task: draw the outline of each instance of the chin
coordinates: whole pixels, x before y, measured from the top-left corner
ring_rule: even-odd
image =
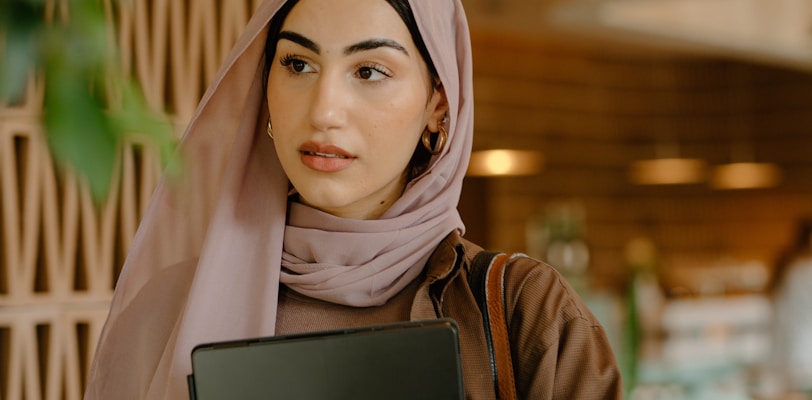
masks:
[[[343,196],[334,192],[327,193],[323,192],[314,193],[312,192],[304,192],[299,191],[299,201],[311,207],[325,211],[330,210],[339,210],[348,207],[352,202],[345,200]]]

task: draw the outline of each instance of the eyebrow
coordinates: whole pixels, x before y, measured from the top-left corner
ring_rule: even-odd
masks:
[[[294,32],[288,31],[283,31],[279,33],[279,39],[285,39],[291,41],[300,45],[318,54],[320,53],[320,47],[316,43],[300,34]]]
[[[401,52],[408,56],[409,54],[405,47],[396,41],[389,39],[369,39],[346,47],[343,52],[347,56],[362,51],[372,50],[383,47],[391,48]],[[320,46],[311,40],[298,33],[290,31],[283,31],[279,33],[279,39],[285,39],[298,44],[312,51],[317,54],[320,54]]]
[[[401,52],[408,56],[409,54],[405,47],[393,40],[389,39],[370,39],[349,46],[345,48],[344,53],[346,56],[360,51],[371,50],[383,47],[391,48]]]

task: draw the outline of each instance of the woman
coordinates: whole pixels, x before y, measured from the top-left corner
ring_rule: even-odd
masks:
[[[771,291],[774,306],[773,361],[785,375],[789,391],[812,393],[812,336],[808,333],[812,327],[812,316],[809,311],[812,306],[812,296],[808,289],[812,281],[812,218],[803,218],[799,223],[793,246],[778,258],[774,275]]]
[[[481,249],[460,238],[464,228],[456,209],[471,146],[473,127],[471,52],[465,17],[459,0],[305,0],[291,1],[271,0],[260,7],[200,105],[182,143],[188,173],[180,187],[160,185],[143,220],[122,273],[89,379],[87,399],[185,398],[191,350],[198,343],[407,320],[452,317],[459,323],[466,393],[470,399],[495,398],[481,319],[465,277],[472,257]],[[569,287],[551,268],[529,259],[518,259],[511,264],[506,280],[511,341],[517,388],[520,398],[615,398],[620,388],[616,364],[601,327]]]

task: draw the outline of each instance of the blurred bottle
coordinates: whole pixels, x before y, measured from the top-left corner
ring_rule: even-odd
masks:
[[[659,258],[656,246],[649,237],[637,237],[628,241],[625,248],[625,257],[627,266],[631,269],[631,283],[635,296],[636,302],[634,310],[640,320],[641,334],[650,338],[654,338],[660,334],[662,309],[665,302],[665,297],[659,282]]]
[[[570,283],[578,292],[583,293],[588,288],[587,273],[590,260],[590,252],[586,242],[586,213],[584,208],[578,201],[556,201],[548,203],[543,212],[528,221],[526,234],[528,255],[545,261],[557,269]]]

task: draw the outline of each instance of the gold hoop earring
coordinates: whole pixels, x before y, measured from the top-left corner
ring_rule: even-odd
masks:
[[[267,133],[272,140],[274,140],[273,131],[271,124],[271,122],[269,119],[266,130],[267,132]]]
[[[437,148],[433,149],[431,145],[431,132],[427,129],[423,132],[422,137],[422,142],[427,151],[432,155],[437,155],[441,153],[448,138],[447,132],[443,126],[439,125],[438,133]]]

